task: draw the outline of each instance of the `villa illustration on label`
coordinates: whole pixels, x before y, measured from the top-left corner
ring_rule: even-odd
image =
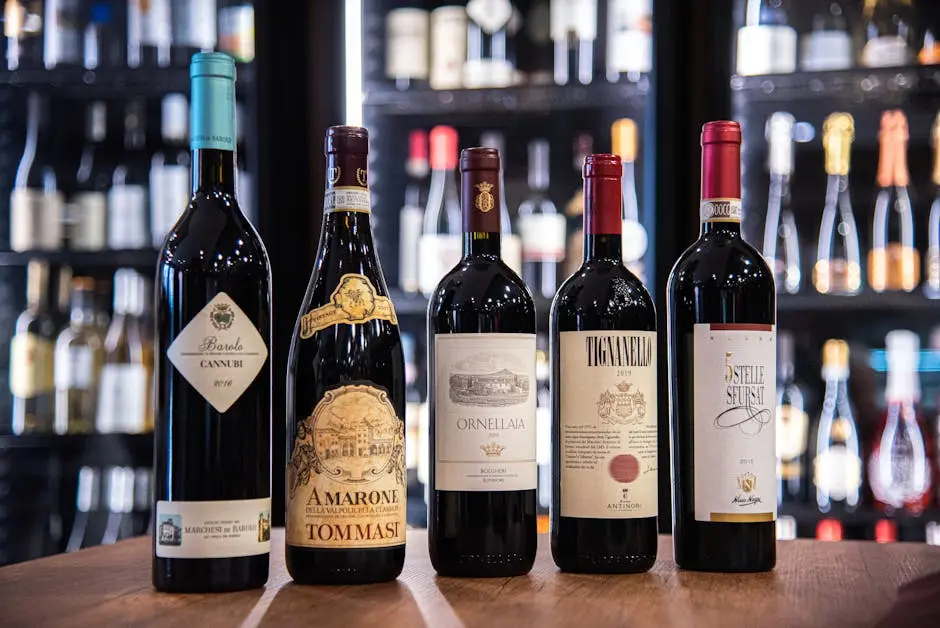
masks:
[[[453,365],[448,377],[450,401],[458,405],[480,407],[505,407],[524,403],[528,400],[530,392],[530,376],[525,373],[525,368],[511,356],[496,352],[479,352],[471,355]]]

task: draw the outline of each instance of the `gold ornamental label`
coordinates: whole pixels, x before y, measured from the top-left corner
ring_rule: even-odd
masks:
[[[405,544],[406,516],[404,422],[398,416],[386,392],[367,385],[348,385],[326,392],[309,417],[299,422],[293,452],[288,466],[287,543],[296,546],[328,548],[371,548]]]
[[[368,277],[363,275],[349,273],[343,275],[330,297],[330,302],[307,313],[301,319],[300,338],[305,339],[310,338],[316,332],[338,324],[359,324],[376,319],[387,320],[394,324],[398,323],[393,304],[388,297],[377,295],[375,287]]]

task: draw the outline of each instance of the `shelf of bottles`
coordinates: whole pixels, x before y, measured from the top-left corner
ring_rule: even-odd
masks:
[[[738,4],[735,72],[730,85],[735,114],[744,126],[745,233],[776,270],[778,293],[778,456],[779,538],[806,536],[829,540],[848,538],[940,542],[940,479],[936,449],[939,336],[933,333],[940,276],[937,264],[940,227],[940,210],[930,205],[940,184],[932,148],[940,131],[940,48],[934,38],[940,19],[937,3],[905,0],[868,0],[814,3],[742,0]]]
[[[0,379],[10,385],[0,388],[0,482],[14,488],[0,495],[0,564],[106,543],[148,531],[152,453],[152,275],[160,245],[190,198],[188,65],[191,54],[204,48],[228,52],[238,61],[239,152],[254,152],[251,109],[254,80],[254,8],[244,0],[6,0],[3,4],[3,61],[0,65],[0,98],[5,112],[0,122],[0,327]],[[238,173],[242,205],[256,221],[252,171]]]

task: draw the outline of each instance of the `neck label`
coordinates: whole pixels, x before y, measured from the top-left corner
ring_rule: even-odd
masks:
[[[719,198],[714,199],[702,199],[700,206],[700,220],[703,222],[733,222],[740,223],[742,219],[742,204],[741,199]]]
[[[324,213],[341,212],[354,212],[371,213],[371,203],[369,190],[365,188],[346,186],[327,189],[324,196]]]
[[[191,133],[191,146],[192,150],[209,149],[235,151],[236,147],[234,80],[215,76],[200,76],[192,80]]]
[[[318,331],[340,324],[360,324],[377,319],[390,321],[395,326],[398,322],[392,301],[387,297],[378,295],[374,285],[368,277],[358,274],[348,273],[341,277],[339,283],[332,293],[328,303],[312,310],[301,318],[300,339],[308,339]]]

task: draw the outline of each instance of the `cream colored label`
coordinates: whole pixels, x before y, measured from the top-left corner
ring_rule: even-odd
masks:
[[[776,335],[774,325],[752,324],[707,324],[695,324],[693,338],[694,408],[693,421],[694,507],[696,521],[729,522],[767,522],[776,519],[776,432],[774,422],[776,398]]]
[[[460,491],[513,491],[537,488],[536,439],[536,334],[435,334],[433,344],[435,371],[435,406],[433,411],[435,426],[435,490]]]
[[[271,515],[271,498],[267,497],[257,499],[217,501],[158,501],[154,520],[155,532],[155,555],[162,558],[231,558],[266,554],[270,552]]]
[[[225,292],[219,292],[206,305],[184,328],[167,350],[167,357],[185,379],[219,412],[226,412],[242,395],[255,380],[268,357],[268,349],[254,322],[247,315]]]
[[[344,186],[331,188],[326,191],[324,197],[324,212],[328,213],[335,212],[358,212],[371,213],[371,203],[369,189],[362,187]],[[365,170],[357,169],[357,178],[365,185]]]
[[[10,201],[11,225],[10,245],[13,251],[25,251],[33,249],[54,250],[61,248],[62,242],[63,208],[63,198],[61,193],[22,188],[13,188]]]
[[[11,339],[10,362],[10,389],[13,396],[21,398],[31,398],[41,394],[53,391],[55,387],[54,378],[54,343],[31,333],[18,333]]]
[[[559,341],[560,376],[560,471],[561,483],[560,506],[562,516],[599,519],[656,517],[658,509],[657,456],[657,377],[655,332],[572,331],[561,333]]]
[[[301,318],[300,339],[311,338],[317,331],[340,324],[360,324],[377,319],[389,321],[393,324],[397,324],[398,320],[391,300],[387,297],[377,295],[375,287],[369,278],[363,275],[350,273],[343,275],[330,297],[329,303],[310,311]]]
[[[299,422],[292,455],[288,467],[288,492],[286,526],[287,541],[289,545],[326,548],[385,547],[404,544],[406,527],[406,498],[404,438],[405,423],[397,414],[386,392],[368,385],[349,385],[326,392],[309,417]]]

